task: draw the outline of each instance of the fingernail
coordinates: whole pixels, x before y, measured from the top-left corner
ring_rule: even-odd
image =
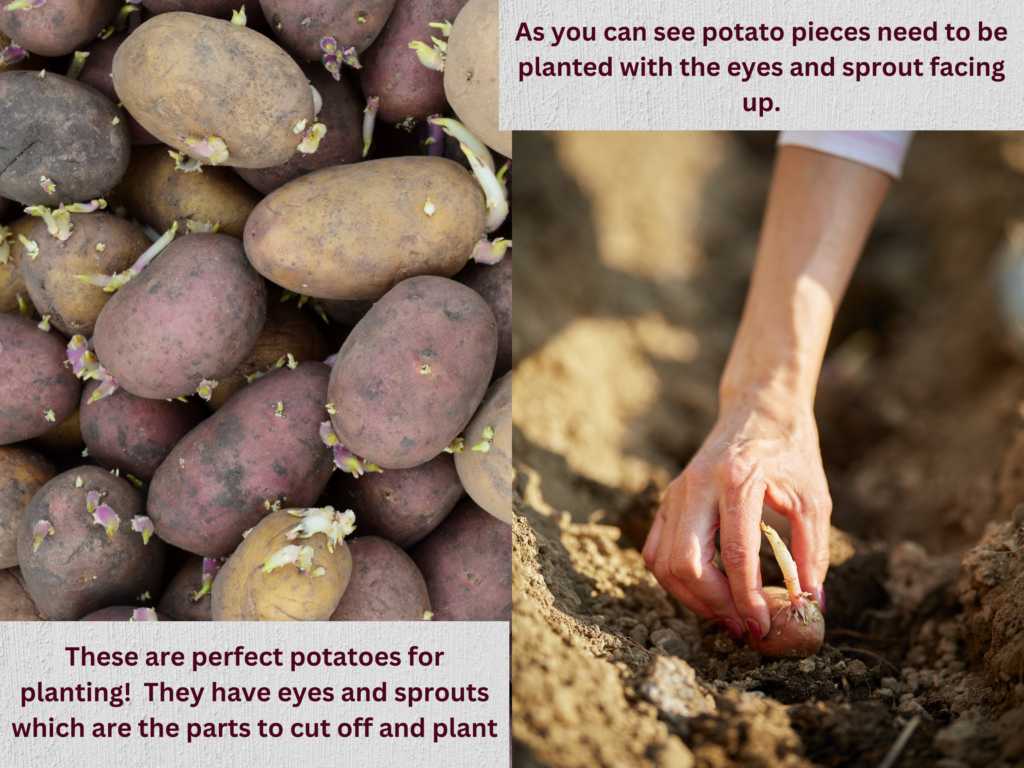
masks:
[[[748,629],[756,642],[760,642],[762,639],[762,634],[761,629],[758,623],[752,619],[747,619],[746,622]]]
[[[743,633],[740,628],[739,624],[731,620],[723,620],[726,628],[735,639],[741,640]]]

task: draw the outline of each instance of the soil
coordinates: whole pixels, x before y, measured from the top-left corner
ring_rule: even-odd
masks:
[[[836,320],[815,404],[823,456],[834,504],[826,641],[820,653],[801,661],[769,661],[684,609],[658,586],[639,553],[663,489],[695,452],[716,418],[717,382],[742,309],[774,154],[774,134],[680,133],[517,134],[517,206],[514,334],[515,511],[512,690],[513,762],[523,766],[845,766],[878,765],[959,767],[1024,765],[1024,506],[1024,365],[994,308],[991,264],[1013,220],[1024,219],[1024,137],[1013,133],[948,133],[917,135],[903,177],[884,207]],[[782,583],[765,547],[761,564],[766,583]]]

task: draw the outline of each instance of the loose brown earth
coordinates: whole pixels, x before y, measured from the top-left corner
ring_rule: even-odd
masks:
[[[1011,134],[918,134],[903,179],[888,200],[835,323],[816,405],[823,455],[835,506],[826,644],[818,655],[803,661],[769,662],[683,609],[656,584],[635,547],[643,542],[661,490],[695,451],[715,418],[717,381],[742,308],[774,153],[772,134],[517,134],[514,421],[517,476],[512,667],[514,763],[524,766],[879,766],[902,732],[908,737],[893,766],[1019,766],[1024,757],[1024,539],[1024,484],[1024,360],[1008,342],[993,307],[989,266],[1011,219],[1024,219],[1024,137]],[[766,583],[773,567],[762,559]]]

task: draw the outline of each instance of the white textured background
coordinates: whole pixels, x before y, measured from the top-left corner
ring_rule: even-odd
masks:
[[[669,0],[583,1],[501,0],[501,128],[520,130],[784,129],[1011,129],[1024,125],[1024,65],[1024,3],[993,0],[933,0],[927,3],[879,1],[851,2],[808,0],[757,2],[750,0],[694,0],[684,3]],[[932,78],[921,78],[879,77],[859,82],[841,76],[841,61],[929,60],[936,54],[947,60],[1004,60],[1005,80],[999,84],[984,78]],[[893,43],[805,42],[794,48],[788,40],[792,25],[870,26],[874,40],[877,26],[922,26],[939,21],[939,42]],[[601,61],[611,55],[614,60],[614,77],[529,78],[519,83],[519,60]],[[783,43],[740,42],[701,44],[701,26],[776,24],[788,32]],[[620,76],[618,62],[662,55],[676,66],[674,77],[630,78]],[[728,61],[779,61],[785,63],[785,77],[752,78],[746,83],[723,72]],[[836,56],[836,77],[794,78],[788,75],[790,61],[822,60]],[[597,42],[562,43],[552,48],[550,26],[597,26]],[[719,77],[679,77],[678,60],[695,56],[704,62],[715,60],[724,66]],[[606,26],[647,26],[648,43],[604,42],[601,33]],[[695,42],[652,42],[654,26],[695,27]],[[742,98],[770,96],[781,110],[762,117],[742,110]],[[1008,28],[1007,42],[977,42],[977,22]],[[546,42],[514,42],[520,22],[546,27]],[[944,23],[970,27],[973,40],[963,43],[945,42]]]
[[[182,623],[53,623],[0,623],[0,696],[4,722],[0,726],[0,765],[21,768],[87,766],[259,766],[266,768],[339,765],[420,767],[453,766],[477,768],[506,765],[509,758],[508,624],[503,622],[240,624]],[[39,681],[45,685],[115,685],[131,682],[131,702],[118,709],[103,703],[31,704],[21,709],[21,688]],[[290,672],[289,650],[324,650],[400,651],[402,667],[323,667]],[[193,649],[232,650],[239,644],[250,650],[282,649],[285,668],[225,668],[190,671]],[[487,703],[401,704],[394,702],[395,686],[466,686],[487,686],[490,699]],[[373,737],[297,739],[287,735],[290,723],[329,721],[334,735],[338,724],[360,717],[374,717]],[[141,664],[133,668],[70,668],[64,646],[83,646],[93,650],[138,650]],[[11,721],[68,720],[73,715],[86,724],[87,738],[14,739]],[[497,721],[498,738],[446,739],[434,745],[431,723],[450,719],[471,722]],[[201,739],[188,744],[184,735],[186,723],[229,721],[250,721],[253,734],[248,738]],[[143,683],[161,681],[173,686],[206,687],[201,704],[193,709],[186,703],[150,703]],[[272,696],[270,703],[213,703],[208,701],[212,681],[222,686],[268,686]],[[276,699],[280,686],[335,688],[335,702],[304,702],[297,709]],[[410,722],[425,717],[426,738],[378,739],[378,724],[385,720]],[[389,703],[344,703],[340,700],[342,686],[377,686],[387,681]],[[178,738],[144,739],[138,736],[137,721],[151,717],[183,726]],[[185,651],[186,667],[153,668],[144,666],[144,653],[150,650]],[[409,668],[406,653],[412,644],[426,650],[445,650],[441,668]],[[132,722],[132,738],[92,739],[92,722]],[[285,737],[260,739],[255,724],[260,719],[285,725]]]

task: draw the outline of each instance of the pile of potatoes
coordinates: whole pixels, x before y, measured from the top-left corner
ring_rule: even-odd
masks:
[[[148,0],[125,6],[111,0],[29,0],[0,6],[0,588],[0,620],[181,621],[238,620],[509,620],[511,611],[511,272],[508,163],[511,133],[497,129],[497,0],[263,0],[244,9],[238,0]]]

